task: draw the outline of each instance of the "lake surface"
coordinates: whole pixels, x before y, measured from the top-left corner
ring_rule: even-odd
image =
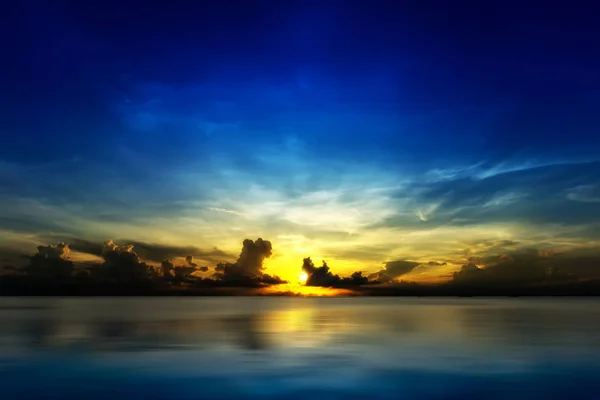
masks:
[[[435,399],[600,399],[600,299],[321,298],[233,297],[223,298],[0,298],[0,399]]]

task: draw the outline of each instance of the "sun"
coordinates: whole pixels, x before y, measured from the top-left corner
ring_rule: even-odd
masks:
[[[303,272],[299,275],[299,279],[300,283],[305,284],[308,278],[308,277],[307,273]]]

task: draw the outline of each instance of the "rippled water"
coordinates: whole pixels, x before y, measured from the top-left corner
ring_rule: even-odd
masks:
[[[105,399],[301,399],[600,399],[600,300],[590,299],[306,298],[253,297],[249,298],[68,298],[0,299],[0,399]]]

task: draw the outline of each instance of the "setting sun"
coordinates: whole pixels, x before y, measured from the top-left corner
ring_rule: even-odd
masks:
[[[305,284],[308,278],[308,277],[307,273],[303,272],[299,275],[299,281],[303,284]]]

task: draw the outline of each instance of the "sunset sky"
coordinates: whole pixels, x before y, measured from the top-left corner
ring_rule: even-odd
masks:
[[[3,264],[35,252],[36,246],[64,241],[115,242],[168,249],[166,256],[180,261],[191,254],[201,266],[237,260],[244,238],[270,240],[274,254],[265,261],[266,272],[296,282],[305,257],[327,261],[333,272],[345,276],[358,270],[367,274],[379,271],[390,261],[408,261],[402,279],[427,282],[448,280],[463,265],[474,261],[484,268],[487,258],[532,249],[542,253],[591,254],[600,242],[600,29],[596,13],[543,6],[522,8],[518,2],[448,2],[446,8],[426,2],[344,1],[167,1],[157,5],[131,1],[16,1],[0,18],[3,59],[0,80],[0,246]],[[71,259],[84,261],[98,258],[72,246]]]

